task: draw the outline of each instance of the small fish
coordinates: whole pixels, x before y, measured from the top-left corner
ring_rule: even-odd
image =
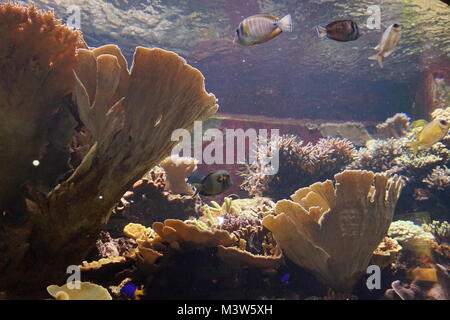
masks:
[[[417,132],[415,139],[411,144],[413,150],[415,156],[419,150],[423,150],[429,148],[442,139],[446,136],[448,132],[450,127],[450,123],[443,119],[436,119],[428,123],[424,120],[418,120],[412,123],[410,127],[415,128],[422,127],[422,129]]]
[[[257,14],[243,20],[239,25],[236,31],[234,42],[244,46],[252,46],[266,42],[277,36],[282,32],[292,32],[292,21],[290,13],[281,19],[268,14]]]
[[[403,26],[402,24],[393,24],[387,28],[384,32],[380,42],[374,49],[379,51],[378,53],[368,58],[370,60],[376,60],[381,68],[385,67],[384,66],[383,61],[383,57],[387,57],[392,54],[396,47],[400,39]]]
[[[227,190],[232,184],[232,180],[230,175],[228,171],[224,170],[219,170],[210,173],[203,177],[199,177],[200,173],[195,172],[188,177],[188,182],[194,186],[196,190],[193,196],[195,196],[198,194],[205,196],[211,196],[219,194]]]
[[[350,20],[341,20],[332,22],[325,27],[319,26],[315,27],[320,39],[327,37],[334,40],[343,42],[352,41],[358,39],[360,35],[359,30],[357,25],[354,21]]]
[[[288,282],[290,278],[290,274],[288,273],[284,274],[281,278],[281,282],[286,283]]]
[[[137,288],[137,286],[130,282],[128,282],[120,289],[120,293],[122,297],[129,299],[131,299],[140,300],[142,295],[144,294],[142,288],[140,289]]]

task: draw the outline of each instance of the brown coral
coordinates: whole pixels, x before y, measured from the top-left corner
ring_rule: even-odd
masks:
[[[78,49],[78,62],[75,68],[75,96],[81,121],[92,136],[94,143],[73,174],[48,193],[42,193],[31,185],[27,185],[27,201],[13,187],[19,183],[5,178],[1,182],[3,200],[11,193],[3,191],[12,189],[17,200],[12,197],[1,203],[13,203],[16,210],[24,217],[19,226],[3,226],[0,232],[2,255],[0,262],[0,285],[13,291],[25,288],[29,292],[36,288],[42,288],[42,280],[55,281],[64,276],[66,266],[81,261],[94,242],[101,227],[105,225],[115,204],[131,185],[169,154],[176,142],[171,140],[172,131],[179,128],[192,129],[195,120],[204,120],[217,111],[216,98],[205,91],[203,75],[174,53],[158,49],[136,48],[132,69],[128,71],[126,62],[117,46],[106,46],[92,50]],[[58,25],[51,14],[42,14],[34,10],[8,4],[0,8],[0,62],[6,75],[0,84],[2,99],[0,108],[5,110],[1,123],[8,123],[8,130],[1,129],[2,148],[14,141],[16,152],[0,152],[7,171],[7,176],[19,177],[27,165],[10,157],[19,155],[27,161],[35,159],[45,139],[41,139],[42,126],[55,109],[55,104],[72,89],[73,79],[70,75],[75,65],[75,51],[80,34]],[[29,146],[33,146],[33,152],[28,151]],[[28,138],[22,142],[19,136]]]
[[[50,119],[60,113],[62,106],[63,98],[71,92],[74,82],[72,71],[76,64],[76,49],[81,43],[80,33],[69,29],[56,20],[52,12],[39,12],[34,5],[26,6],[8,2],[0,5],[0,68],[2,75],[0,79],[0,120],[2,124],[0,128],[0,176],[2,180],[0,184],[0,212],[5,214],[14,206],[15,196],[20,192],[19,187],[27,181],[33,167],[31,163],[35,160],[42,160],[51,134]]]
[[[385,120],[385,122],[381,123],[376,126],[377,130],[375,137],[379,139],[399,138],[405,136],[408,132],[409,123],[410,119],[406,114],[402,113],[397,113],[392,117]]]
[[[277,215],[264,218],[263,223],[273,234],[277,242],[292,261],[310,271],[322,282],[337,291],[349,292],[365,270],[375,249],[386,234],[392,219],[395,207],[401,188],[402,182],[398,179],[389,179],[386,174],[375,174],[365,171],[345,171],[335,176],[336,186],[329,180],[322,183],[316,183],[307,188],[300,189],[290,197],[294,201],[282,200],[277,203],[275,211]]]
[[[146,174],[145,177],[137,181],[123,196],[114,209],[108,227],[117,236],[122,232],[122,228],[129,222],[139,223],[145,225],[150,225],[154,222],[169,219],[187,219],[191,216],[195,216],[200,210],[202,203],[200,197],[183,196],[165,191],[165,177],[164,173],[155,167]]]

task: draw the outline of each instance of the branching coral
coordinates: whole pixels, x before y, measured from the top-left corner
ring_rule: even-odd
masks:
[[[345,171],[335,176],[336,186],[331,180],[321,183],[316,183],[307,188],[300,189],[290,197],[294,201],[282,200],[277,203],[275,210],[276,216],[270,215],[264,218],[263,225],[272,231],[275,239],[290,259],[298,265],[310,271],[322,282],[333,289],[344,292],[350,291],[366,269],[374,251],[385,235],[391,222],[402,184],[399,178],[390,179],[386,174],[375,174],[365,171]]]
[[[26,201],[15,187],[19,182],[4,178],[1,182],[2,205],[10,202],[16,211],[29,213],[20,226],[2,225],[0,231],[0,245],[2,249],[0,264],[0,284],[11,292],[26,287],[28,291],[42,287],[42,282],[63,277],[66,266],[81,261],[93,244],[100,229],[108,221],[113,207],[125,192],[148,171],[168,155],[176,142],[171,140],[173,130],[181,128],[192,130],[194,121],[206,119],[217,111],[216,97],[205,91],[203,75],[174,53],[158,49],[136,48],[132,69],[128,70],[126,61],[117,46],[110,45],[91,50],[79,49],[77,54],[78,62],[75,66],[75,51],[80,35],[57,24],[52,15],[39,13],[32,7],[28,9],[9,4],[0,6],[0,63],[7,76],[2,77],[1,94],[2,123],[8,124],[7,129],[1,129],[1,155],[9,158],[0,161],[7,176],[18,177],[27,165],[13,158],[19,155],[28,161],[36,158],[43,143],[39,133],[43,125],[55,110],[55,104],[73,89],[81,121],[92,136],[94,143],[74,173],[47,194],[42,193],[31,185],[27,186],[26,207],[17,205]],[[8,144],[15,143],[14,152],[6,152]],[[75,86],[71,75],[74,67]],[[14,188],[14,196],[9,192],[10,188]],[[19,135],[27,138],[23,143]],[[33,146],[33,152],[28,151],[29,146]],[[37,136],[40,143],[34,143]]]
[[[258,162],[250,165],[245,172],[241,173],[244,179],[241,187],[252,195],[264,195],[279,200],[287,197],[297,189],[318,181],[330,178],[336,173],[340,172],[343,168],[352,162],[355,154],[354,148],[352,144],[349,140],[338,138],[331,138],[321,139],[314,145],[310,143],[305,145],[294,136],[282,136],[272,143],[258,151]],[[273,150],[279,150],[279,171],[275,174],[269,175],[265,173],[267,162],[263,160],[270,155]]]
[[[450,244],[450,224],[446,221],[434,221],[431,223],[427,224],[423,224],[422,227],[425,231],[430,233],[435,237],[435,241],[439,244],[441,244],[445,243]]]

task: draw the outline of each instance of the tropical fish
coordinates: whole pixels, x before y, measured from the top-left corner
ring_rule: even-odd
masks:
[[[232,180],[230,175],[228,171],[224,170],[219,170],[212,172],[205,176],[202,176],[199,172],[195,172],[188,177],[188,182],[194,186],[196,190],[193,196],[195,196],[198,194],[205,196],[211,196],[219,194],[227,190],[232,184]]]
[[[410,127],[415,128],[422,127],[421,131],[418,131],[415,137],[415,142],[414,140],[411,144],[415,156],[419,150],[427,149],[442,139],[446,136],[450,127],[450,123],[443,119],[436,119],[428,123],[424,120],[418,120],[412,123]]]
[[[315,27],[320,39],[327,37],[334,40],[343,42],[355,40],[359,38],[360,33],[357,25],[354,21],[350,20],[341,20],[332,22],[325,27],[319,26]]]
[[[122,297],[129,299],[131,299],[140,300],[142,295],[144,294],[142,288],[140,289],[137,288],[137,286],[130,282],[128,282],[120,289],[120,293]]]
[[[236,31],[234,42],[244,46],[250,46],[263,43],[268,41],[280,34],[282,32],[292,32],[292,22],[290,13],[281,19],[268,14],[257,14],[243,20],[239,25]]]
[[[281,282],[286,283],[288,283],[290,278],[290,274],[288,273],[284,274],[281,278]]]
[[[392,54],[396,47],[400,39],[401,35],[401,31],[403,28],[403,24],[393,24],[387,28],[383,34],[380,42],[374,49],[379,51],[378,53],[368,58],[370,60],[376,60],[381,68],[385,67],[384,66],[383,61],[383,57],[387,57]]]

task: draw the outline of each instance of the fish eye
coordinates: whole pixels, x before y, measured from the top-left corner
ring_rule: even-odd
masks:
[[[439,120],[439,121],[442,125],[447,126],[448,124],[448,122],[444,120]]]
[[[394,24],[393,26],[394,28],[398,28],[400,26],[398,24]]]

